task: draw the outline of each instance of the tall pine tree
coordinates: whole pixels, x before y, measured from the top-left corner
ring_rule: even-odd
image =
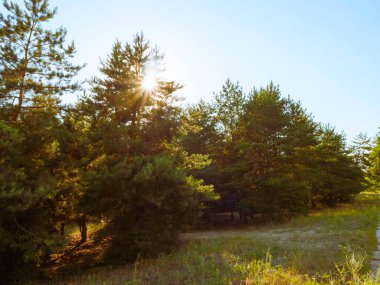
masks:
[[[22,6],[14,2],[3,1],[4,9],[0,16],[0,150],[2,159],[0,161],[0,202],[1,206],[0,217],[0,274],[5,282],[37,273],[56,243],[58,231],[56,227],[61,214],[56,197],[61,194],[64,171],[60,142],[63,134],[61,129],[59,95],[76,89],[77,85],[71,81],[81,67],[73,65],[70,61],[75,52],[73,44],[65,45],[66,32],[63,28],[53,31],[46,29],[46,23],[56,15],[56,9],[50,10],[47,0],[26,0]]]
[[[81,67],[74,65],[69,61],[75,55],[75,48],[73,43],[68,45],[65,44],[66,31],[63,27],[56,30],[48,30],[43,26],[56,15],[56,9],[51,10],[47,0],[26,0],[23,7],[14,2],[3,1],[6,14],[0,13],[0,63],[0,93],[1,103],[3,112],[2,118],[16,121],[23,109],[40,108],[56,108],[59,99],[58,95],[74,90],[79,86],[71,81]]]
[[[111,53],[106,60],[102,62],[100,69],[102,76],[93,80],[92,87],[93,95],[89,103],[94,111],[93,117],[88,134],[93,148],[90,154],[92,160],[84,177],[86,190],[81,202],[81,210],[89,215],[106,217],[110,221],[107,227],[108,233],[112,235],[112,245],[108,252],[114,262],[119,260],[128,261],[133,260],[140,254],[145,256],[156,254],[173,246],[181,229],[198,217],[203,201],[213,197],[212,187],[203,185],[201,181],[189,176],[189,170],[202,164],[203,158],[195,155],[188,155],[181,147],[179,143],[182,130],[181,110],[176,103],[177,99],[174,93],[182,86],[173,81],[165,81],[159,78],[161,55],[144,38],[142,34],[137,34],[132,44],[123,44],[116,42]],[[145,80],[157,72],[155,82],[147,88]]]

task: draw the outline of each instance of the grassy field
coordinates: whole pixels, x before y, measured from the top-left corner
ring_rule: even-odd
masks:
[[[372,253],[377,248],[376,233],[379,213],[378,204],[378,194],[361,194],[354,204],[316,211],[305,217],[299,217],[286,224],[226,230],[191,232],[181,235],[182,245],[172,253],[160,256],[159,258],[148,260],[139,259],[132,265],[116,267],[100,267],[74,274],[58,274],[45,284],[57,285],[62,284],[83,285],[94,284],[235,284],[380,284],[380,279],[371,273],[369,265]]]

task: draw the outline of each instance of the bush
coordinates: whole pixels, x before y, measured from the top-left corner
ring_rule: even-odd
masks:
[[[201,182],[185,175],[185,172],[177,168],[170,157],[161,155],[151,157],[143,156],[123,160],[111,167],[105,165],[95,172],[88,174],[89,190],[84,200],[88,205],[87,209],[89,214],[106,216],[110,222],[105,231],[112,236],[112,243],[107,255],[110,259],[122,261],[134,261],[139,255],[146,256],[151,256],[167,250],[175,244],[179,233],[185,226],[193,223],[199,215],[200,205],[212,192],[212,186],[202,186]]]

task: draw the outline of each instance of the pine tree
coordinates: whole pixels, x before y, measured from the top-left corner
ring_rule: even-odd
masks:
[[[217,128],[217,121],[216,117],[215,110],[212,105],[205,102],[202,100],[194,105],[187,108],[184,113],[183,119],[184,127],[186,131],[186,134],[183,138],[182,144],[187,151],[191,154],[195,153],[206,154],[204,155],[213,153],[215,148],[216,142],[222,140],[221,134],[218,133]]]
[[[157,49],[152,49],[141,33],[134,37],[133,44],[123,44],[116,42],[110,55],[101,65],[102,77],[92,80],[93,95],[88,103],[94,111],[93,120],[89,128],[89,140],[94,147],[90,153],[91,161],[88,171],[84,174],[85,192],[80,205],[83,212],[90,215],[106,217],[110,221],[106,229],[112,236],[112,245],[107,254],[114,262],[135,260],[139,253],[145,256],[156,254],[173,246],[181,229],[193,221],[199,215],[201,206],[204,201],[213,197],[212,186],[206,186],[190,175],[189,170],[205,162],[203,156],[189,155],[181,148],[179,143],[182,131],[181,109],[176,105],[177,99],[174,93],[182,86],[173,81],[165,81],[157,77],[154,88],[144,89],[144,77],[150,76],[152,66],[159,71],[162,58]]]
[[[66,198],[64,180],[66,169],[61,149],[63,133],[60,116],[59,94],[77,89],[76,84],[70,81],[80,68],[70,63],[75,51],[73,44],[65,46],[66,31],[62,28],[55,31],[47,30],[43,25],[54,16],[57,10],[49,10],[48,0],[26,0],[23,7],[13,2],[4,1],[5,14],[0,14],[0,134],[1,139],[0,182],[0,202],[1,206],[0,217],[0,274],[4,283],[40,273],[40,268],[59,241],[59,231],[57,226],[61,222]]]
[[[369,156],[373,146],[371,139],[364,133],[359,133],[354,139],[352,143],[352,145],[350,149],[354,157],[355,162],[357,163],[364,172],[367,172],[370,165]]]
[[[51,10],[47,0],[26,0],[23,7],[14,2],[3,1],[3,5],[7,13],[0,15],[0,93],[1,105],[8,108],[1,108],[5,113],[0,116],[5,119],[16,121],[23,109],[42,108],[56,108],[59,101],[58,95],[75,90],[78,86],[70,81],[82,67],[71,64],[70,60],[75,54],[75,44],[65,45],[66,30],[62,28],[53,31],[45,29],[43,25],[55,16],[56,9]]]
[[[217,125],[221,133],[223,133],[225,140],[231,140],[232,135],[236,130],[237,124],[241,116],[244,111],[246,102],[246,97],[239,83],[240,82],[234,83],[228,78],[219,92],[214,94],[214,99],[213,106],[216,111],[216,117]]]
[[[187,120],[190,128],[183,142],[185,149],[191,152],[198,152],[208,156],[213,161],[208,167],[194,172],[195,176],[205,180],[208,183],[214,185],[216,192],[220,195],[221,199],[212,203],[208,209],[210,212],[212,207],[219,211],[231,211],[231,218],[233,220],[239,194],[233,182],[237,178],[235,165],[238,158],[238,146],[236,143],[236,136],[238,133],[238,122],[244,112],[247,99],[239,83],[234,83],[228,78],[219,92],[215,93],[213,101],[209,104],[202,101],[188,109]]]
[[[280,97],[280,92],[278,88],[271,83],[266,89],[254,90],[251,95],[247,105],[246,111],[239,122],[241,127],[240,142],[242,146],[241,166],[240,167],[242,173],[237,186],[241,192],[240,209],[245,217],[247,210],[251,209],[256,212],[265,212],[266,215],[271,215],[280,212],[279,197],[280,191],[273,184],[271,177],[280,175],[278,169],[281,158],[284,137],[283,132],[289,120],[285,112],[285,100]]]
[[[314,206],[322,205],[333,206],[338,203],[350,201],[359,193],[363,190],[363,173],[359,164],[355,162],[355,159],[346,145],[344,135],[336,132],[331,126],[328,125],[319,127],[318,143],[314,150],[311,160],[311,167],[314,173],[310,177],[312,182],[313,202]]]
[[[371,151],[369,157],[370,166],[366,177],[367,183],[371,190],[378,191],[378,190],[380,186],[380,136],[378,135],[377,135],[374,146]]]

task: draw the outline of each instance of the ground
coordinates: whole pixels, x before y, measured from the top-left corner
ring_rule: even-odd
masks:
[[[331,283],[334,278],[346,284],[360,284],[367,280],[367,284],[380,284],[370,276],[370,263],[373,251],[377,248],[376,231],[379,213],[377,194],[361,194],[353,204],[341,205],[337,208],[316,210],[307,216],[298,217],[285,224],[277,225],[234,227],[227,229],[196,231],[191,231],[181,235],[181,245],[170,254],[165,254],[155,259],[138,259],[134,264],[115,267],[101,265],[101,253],[107,245],[107,240],[96,241],[92,238],[100,226],[92,226],[89,241],[80,247],[75,247],[75,233],[73,237],[73,243],[60,253],[55,255],[50,265],[51,280],[45,283],[54,285],[63,284],[234,284],[309,284]]]

